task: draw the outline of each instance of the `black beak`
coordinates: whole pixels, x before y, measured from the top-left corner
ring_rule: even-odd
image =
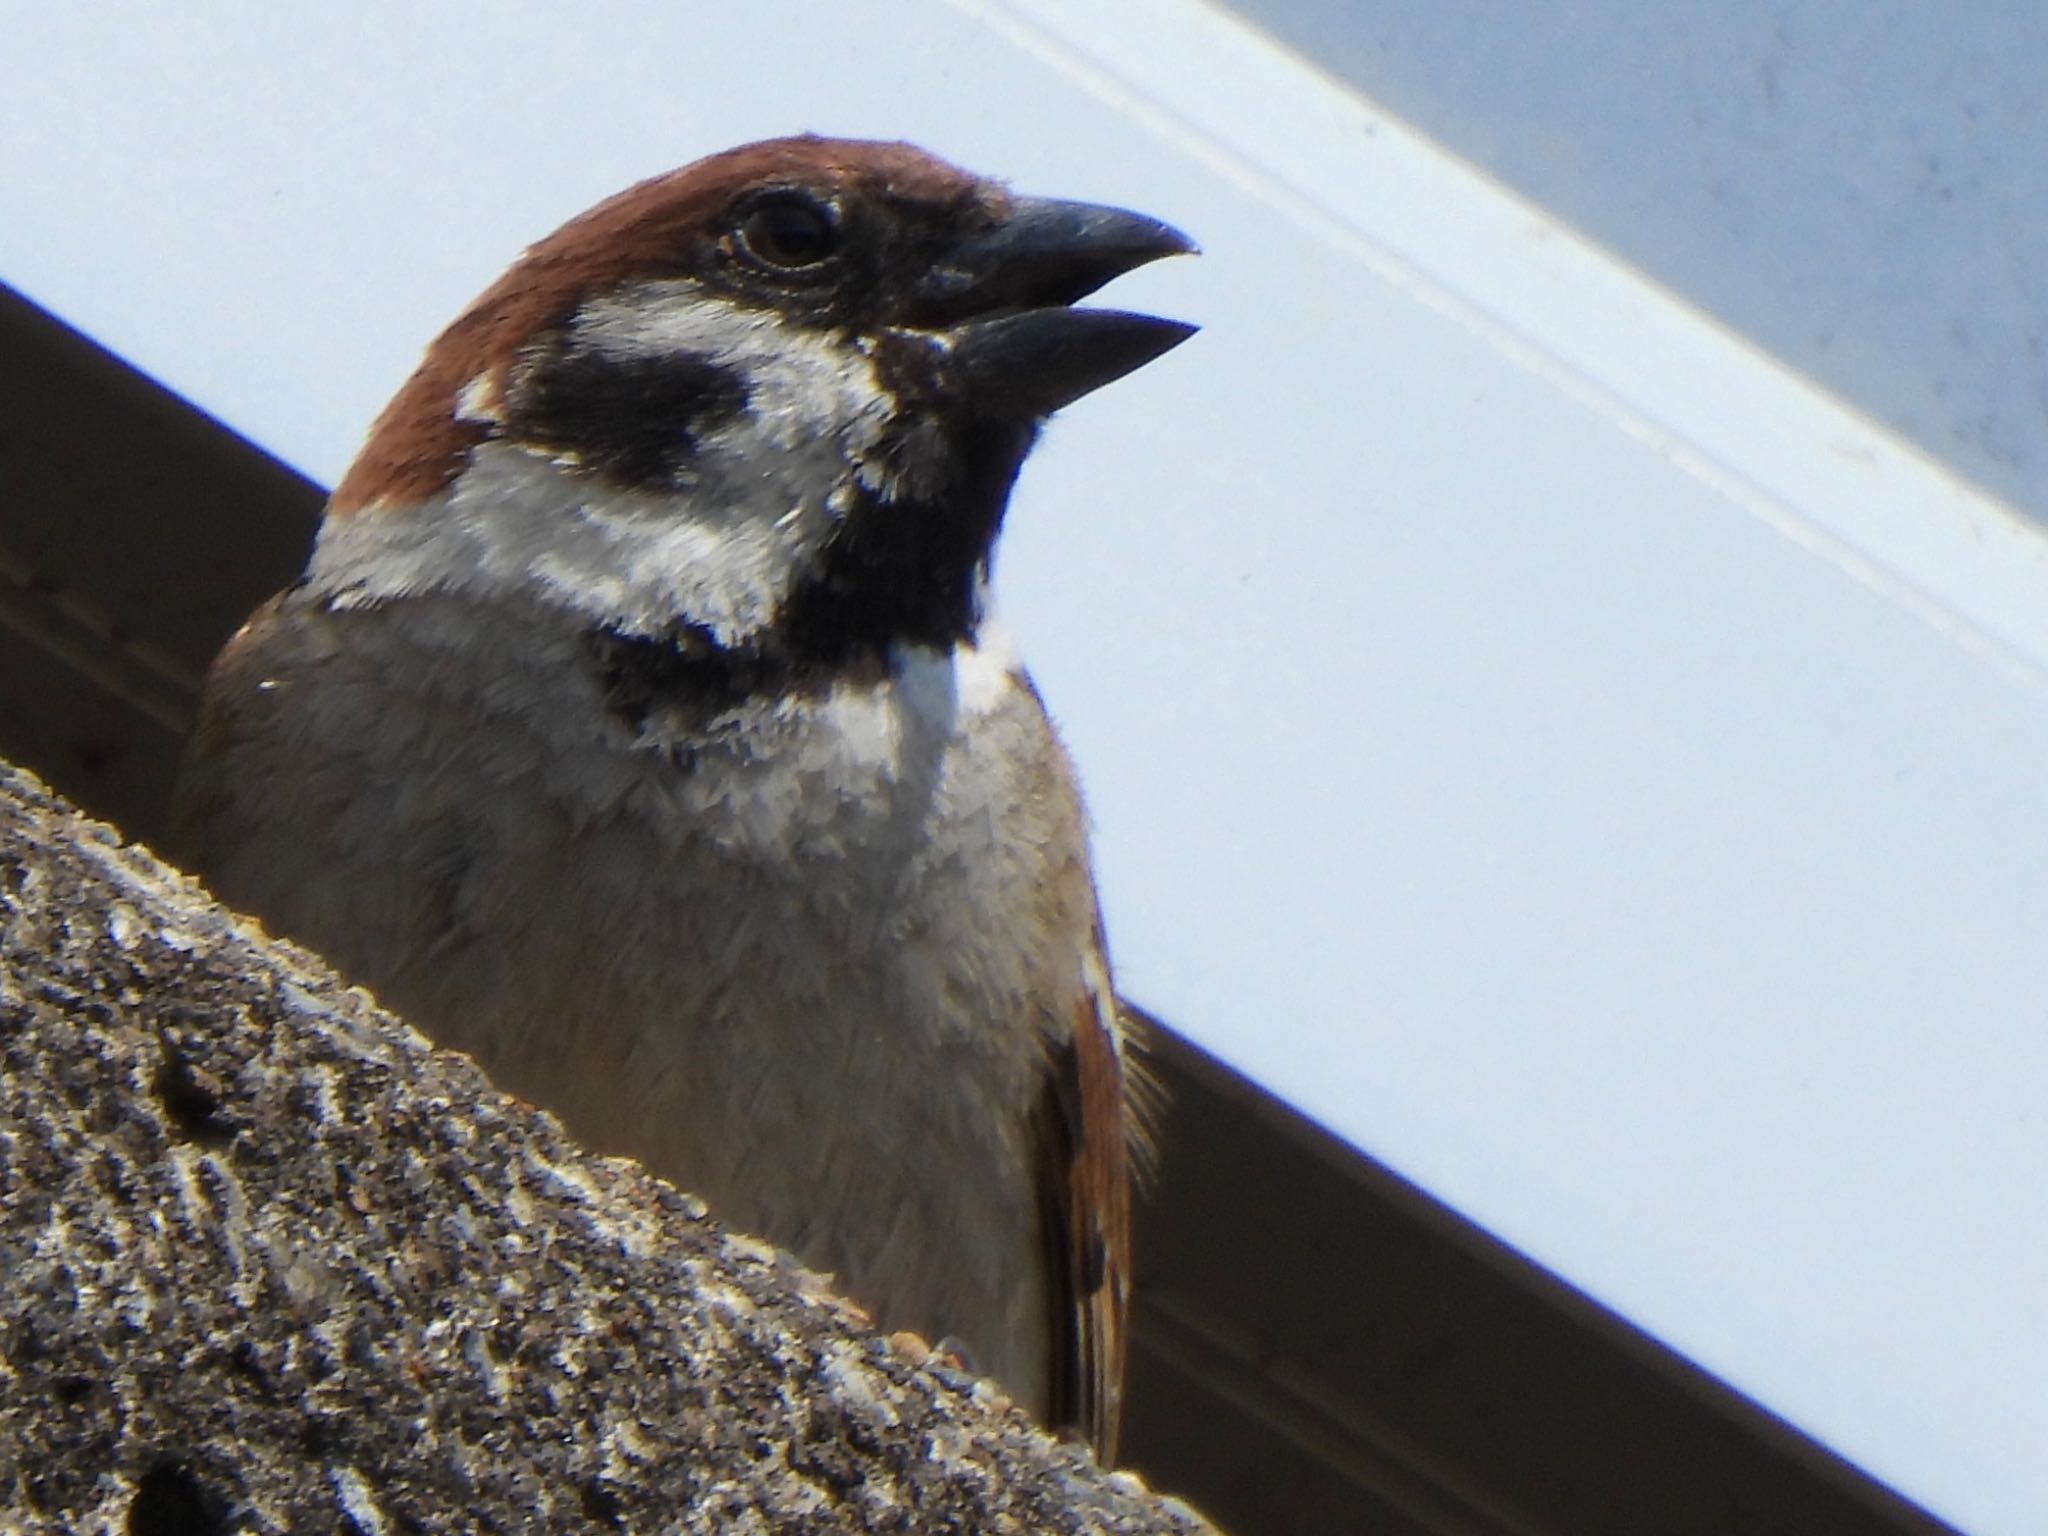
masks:
[[[1044,416],[1148,363],[1195,333],[1194,325],[1139,314],[1069,307],[1117,276],[1154,260],[1197,250],[1190,238],[1162,222],[1123,209],[1044,199],[1023,199],[1001,224],[964,242],[936,266],[920,289],[918,310],[937,324],[955,377],[970,396],[998,415],[1021,418]]]

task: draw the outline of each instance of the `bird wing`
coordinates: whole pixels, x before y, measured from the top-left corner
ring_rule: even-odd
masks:
[[[1050,1416],[1053,1427],[1076,1430],[1090,1442],[1104,1467],[1114,1462],[1120,1424],[1130,1278],[1132,1125],[1127,1080],[1128,1031],[1102,965],[1092,963],[1070,1036],[1053,1051],[1041,1114],[1042,1186],[1053,1309]]]

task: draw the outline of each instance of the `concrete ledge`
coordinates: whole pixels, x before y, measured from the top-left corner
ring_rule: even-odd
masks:
[[[417,1531],[1194,1532],[1209,1529],[1183,1507],[1047,1438],[992,1391],[927,1358],[914,1340],[869,1337],[859,1314],[778,1251],[721,1230],[700,1205],[628,1163],[586,1155],[546,1116],[494,1090],[468,1059],[439,1051],[309,956],[223,911],[194,883],[73,812],[27,774],[0,764],[0,1326],[0,1521],[13,1531]]]

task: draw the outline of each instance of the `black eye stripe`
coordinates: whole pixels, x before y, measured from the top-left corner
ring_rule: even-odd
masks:
[[[559,344],[532,358],[512,391],[506,433],[517,439],[575,453],[582,464],[632,486],[671,486],[685,482],[693,465],[700,436],[744,411],[749,397],[746,381],[737,371],[702,357],[684,353],[620,358],[587,345]]]

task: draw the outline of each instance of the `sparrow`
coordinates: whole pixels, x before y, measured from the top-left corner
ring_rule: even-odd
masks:
[[[741,146],[630,187],[533,245],[432,343],[331,495],[305,573],[236,632],[212,666],[179,786],[175,839],[220,898],[307,947],[602,1151],[632,1156],[836,1280],[881,1326],[938,1340],[1040,1417],[1114,1458],[1125,1350],[1137,1066],[1113,989],[1074,770],[988,598],[992,553],[1014,479],[1046,416],[1177,346],[1194,326],[1075,303],[1130,268],[1195,248],[1171,226],[1123,209],[1017,195],[909,145],[803,136]]]

